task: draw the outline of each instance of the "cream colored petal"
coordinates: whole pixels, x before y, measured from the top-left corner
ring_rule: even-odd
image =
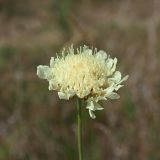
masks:
[[[99,97],[95,97],[95,102],[97,102],[101,100],[107,100],[107,98],[106,97],[98,96]]]
[[[121,83],[125,81],[129,78],[129,75],[127,75],[118,83]]]
[[[58,92],[58,95],[60,99],[69,100],[69,96],[65,93],[62,92]]]
[[[84,90],[83,93],[83,97],[88,96],[86,95],[90,94],[90,90]]]
[[[105,108],[101,107],[102,106],[97,103],[98,102],[91,101],[90,100],[87,104],[87,107],[85,108],[89,109],[89,114],[92,119],[96,118],[95,114],[92,112],[98,110],[102,110]]]
[[[69,90],[68,95],[69,98],[74,96],[75,94],[75,92],[74,91],[70,91]]]
[[[89,110],[89,114],[92,119],[95,119],[96,117],[92,110]]]
[[[113,76],[113,77],[117,83],[118,82],[121,80],[121,73],[118,71],[116,71]]]
[[[43,79],[47,79],[48,74],[50,70],[51,69],[47,66],[43,65],[39,65],[37,68],[37,74],[39,78]]]
[[[110,70],[113,64],[113,59],[112,58],[108,58],[106,62],[106,67]]]
[[[74,53],[73,43],[70,48],[69,46],[69,53],[73,55]],[[64,51],[63,50],[63,52],[64,52]]]
[[[92,102],[94,103],[94,110],[103,110],[104,109],[101,105],[96,102]]]
[[[112,86],[107,88],[104,90],[104,91],[106,95],[107,95],[114,91],[114,87]]]
[[[87,104],[86,108],[93,111],[96,109],[94,109],[94,105],[93,101],[88,101]]]
[[[115,91],[119,90],[120,88],[124,86],[125,85],[119,85],[115,87]]]
[[[51,57],[50,62],[50,67],[53,68],[55,64],[55,58],[53,57]]]
[[[113,65],[111,69],[111,74],[115,71],[117,63],[117,58],[114,58],[113,63]]]
[[[112,85],[116,91],[123,86],[118,84],[122,83],[121,82],[121,73],[118,71],[116,71],[112,78],[109,78],[108,81],[109,85]]]
[[[56,90],[57,88],[56,89],[55,85],[53,81],[49,81],[49,85],[48,89],[51,90]]]
[[[105,95],[109,98],[112,99],[119,99],[120,97],[117,93],[113,92],[109,93],[111,94]]]
[[[95,56],[96,56],[96,58],[104,60],[107,58],[107,53],[105,51],[101,50],[97,52]]]
[[[92,55],[92,50],[90,49],[86,49],[84,52],[84,54]]]
[[[121,78],[121,73],[118,71],[116,71],[113,76],[114,77],[109,78],[108,80],[111,84],[111,82],[118,83],[120,82]]]

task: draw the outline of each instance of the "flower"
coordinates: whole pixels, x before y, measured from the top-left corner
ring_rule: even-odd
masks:
[[[87,103],[86,107],[89,111],[90,117],[94,119],[96,117],[94,111],[104,109],[97,103],[101,100],[107,100],[107,98],[112,99],[118,99],[120,96],[114,91],[116,91],[123,86],[121,83],[129,78],[127,74],[123,79],[120,72],[116,70],[117,58],[112,59],[106,52],[102,50],[98,51],[95,49],[91,49],[87,46],[81,47],[76,50],[73,49],[73,45],[67,50],[63,49],[61,57],[57,56],[56,58],[52,57],[50,61],[50,66],[40,65],[37,68],[37,74],[40,78],[48,80],[49,84],[49,90],[54,90],[58,91],[58,95],[60,99],[68,100],[73,97],[76,96],[81,99],[84,99]]]

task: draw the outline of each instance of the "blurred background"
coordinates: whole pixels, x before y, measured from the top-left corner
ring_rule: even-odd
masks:
[[[97,117],[94,121],[89,117],[88,112],[84,107],[83,112],[83,130],[84,154],[85,160],[160,160],[160,71],[160,8],[160,0],[51,0],[0,0],[0,107],[0,160],[77,160],[76,125],[76,105],[75,100],[68,101],[60,101],[56,93],[48,90],[48,85],[47,81],[39,79],[36,75],[36,67],[40,64],[48,65],[51,56],[55,56],[55,53],[61,51],[62,48],[71,44],[77,46],[85,44],[105,50],[113,57],[119,58],[118,68],[124,75],[129,74],[130,76],[129,80],[125,82],[125,86],[118,92],[121,96],[121,100],[102,102],[105,109],[103,112],[96,112]]]

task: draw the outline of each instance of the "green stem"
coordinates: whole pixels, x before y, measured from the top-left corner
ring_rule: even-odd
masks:
[[[79,99],[77,99],[77,132],[78,146],[78,152],[79,160],[80,160],[84,159],[81,157],[83,157],[82,152],[82,115],[81,115],[82,101]]]

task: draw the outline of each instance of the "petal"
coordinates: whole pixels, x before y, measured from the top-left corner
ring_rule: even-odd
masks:
[[[90,49],[86,49],[86,51],[85,49],[83,53],[88,55],[92,55],[92,50]]]
[[[127,80],[129,77],[129,75],[127,75],[118,83],[122,83],[122,82]]]
[[[99,104],[95,102],[94,103],[94,110],[103,110],[104,108]]]
[[[69,98],[74,96],[75,94],[75,92],[74,91],[70,91],[69,90],[68,95]]]
[[[104,91],[106,95],[107,95],[114,91],[114,86],[112,86],[107,88],[104,90]]]
[[[86,108],[89,109],[89,114],[92,119],[95,119],[96,117],[94,113],[93,112],[93,111],[98,110],[103,110],[104,108],[96,102],[94,101],[89,101],[87,104]]]
[[[114,58],[113,63],[113,65],[111,70],[111,74],[115,71],[117,63],[117,58]]]
[[[101,50],[96,53],[96,58],[100,59],[104,59],[104,61],[107,57],[107,53],[105,51]]]
[[[121,73],[118,71],[116,71],[112,77],[107,80],[110,82],[119,83],[121,79]]]
[[[117,83],[118,82],[121,80],[121,72],[117,71],[116,71],[113,76],[113,77]]]
[[[43,65],[39,65],[37,68],[37,74],[39,78],[43,79],[47,79],[47,76],[50,70],[51,69],[47,66]]]
[[[105,95],[109,98],[112,99],[119,99],[120,97],[117,93],[113,92],[109,93],[111,94]]]
[[[108,58],[106,62],[106,66],[108,69],[112,69],[111,68],[113,64],[113,59],[112,58]]]
[[[83,93],[83,97],[88,96],[86,95],[90,94],[90,90],[85,90],[84,88]]]
[[[101,100],[107,100],[107,98],[102,96],[99,96],[95,98],[95,102],[97,102]]]
[[[53,68],[55,63],[54,58],[55,57],[51,57],[50,62],[50,67],[52,67]]]
[[[74,52],[73,43],[70,48],[69,46],[69,52],[70,54],[74,54]],[[65,56],[65,50],[63,51],[64,53]]]
[[[96,117],[92,110],[89,110],[89,114],[92,119],[95,119]]]
[[[69,96],[65,93],[62,92],[58,92],[58,95],[60,99],[69,100]]]
[[[116,91],[120,89],[120,88],[124,86],[125,85],[119,85],[114,88],[115,90]]]
[[[93,101],[88,101],[87,104],[86,108],[93,111],[96,109],[94,109],[94,105]]]
[[[57,89],[54,84],[53,81],[49,81],[49,85],[48,89],[51,90],[56,90]]]
[[[92,55],[92,49],[89,49],[89,47],[85,45],[84,46],[82,50],[82,53],[88,55]]]

